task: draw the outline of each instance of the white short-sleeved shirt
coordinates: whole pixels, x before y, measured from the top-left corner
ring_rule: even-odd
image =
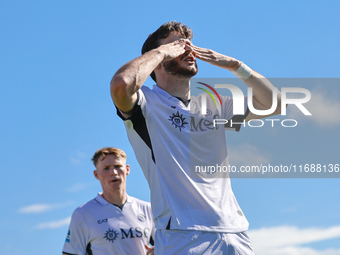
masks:
[[[63,253],[69,254],[86,255],[100,255],[119,254],[123,255],[130,254],[145,254],[146,252],[144,245],[149,243],[155,232],[150,203],[129,196],[122,209],[106,201],[99,192],[96,198],[77,208],[73,213],[63,249]]]
[[[228,166],[228,154],[226,144],[225,130],[231,128],[220,125],[214,127],[213,120],[217,118],[242,122],[246,117],[248,110],[242,115],[233,116],[233,99],[229,97],[222,97],[222,106],[220,112],[211,98],[207,96],[207,114],[203,115],[201,109],[201,96],[193,97],[188,105],[155,85],[152,90],[144,85],[138,92],[138,100],[132,116],[126,120],[117,109],[117,113],[124,121],[129,140],[150,187],[151,193],[151,201],[156,229],[182,229],[221,232],[241,232],[248,229],[248,223],[236,200],[231,188],[229,176],[224,174],[211,175],[194,173],[195,167]],[[238,132],[241,125],[231,127]],[[245,109],[247,109],[247,101],[245,97]]]

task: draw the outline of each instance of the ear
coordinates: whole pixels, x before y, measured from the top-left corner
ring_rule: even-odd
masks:
[[[162,67],[163,62],[161,62],[161,64],[160,62],[154,70],[155,72],[155,70],[159,70],[162,69],[163,65]]]
[[[130,167],[127,163],[126,168],[126,175],[129,175],[130,173]]]
[[[99,180],[98,175],[98,171],[96,170],[94,170],[93,173],[95,177],[95,178]]]

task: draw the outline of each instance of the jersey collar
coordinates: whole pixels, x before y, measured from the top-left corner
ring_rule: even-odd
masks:
[[[113,204],[110,203],[102,197],[102,192],[100,192],[96,195],[98,196],[94,199],[103,206],[109,206]],[[131,200],[130,196],[127,195],[127,199],[126,204],[128,203],[132,203],[132,198]]]
[[[153,85],[153,91],[154,91],[159,94],[160,94],[168,99],[172,99],[170,100],[177,102],[181,102],[187,107],[189,105],[190,99],[186,102],[185,102],[181,99],[177,97],[175,97],[171,95],[166,91],[161,88],[156,84],[157,85]]]
[[[161,88],[157,85],[153,85],[153,90],[159,94],[160,94],[169,99],[172,98],[174,97],[172,96],[167,92]]]

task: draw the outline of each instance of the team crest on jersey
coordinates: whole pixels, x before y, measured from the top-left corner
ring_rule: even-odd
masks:
[[[144,222],[145,222],[146,218],[146,216],[142,214],[138,214],[137,217],[139,221]]]
[[[209,109],[207,109],[207,111],[205,115],[204,116],[204,117],[211,116],[213,115],[212,111]]]
[[[184,120],[187,119],[183,117],[183,114],[180,114],[177,110],[177,112],[175,115],[173,112],[172,116],[168,116],[171,118],[169,119],[167,119],[173,123],[171,124],[175,126],[175,128],[179,128],[180,132],[184,127],[185,129],[185,125],[189,123]]]
[[[106,233],[104,237],[105,238],[109,241],[112,242],[114,242],[114,239],[115,241],[118,235],[118,233],[112,229],[113,230],[109,229]]]

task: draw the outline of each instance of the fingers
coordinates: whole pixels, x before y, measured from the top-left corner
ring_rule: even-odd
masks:
[[[202,52],[206,50],[208,50],[194,45],[192,44],[191,46],[195,51]]]
[[[177,45],[178,45],[182,47],[185,47],[185,43],[186,44],[184,40],[177,40],[173,42],[170,44]]]
[[[181,39],[174,42],[177,42],[187,47],[187,50],[193,51],[195,52],[204,54],[205,53],[210,53],[213,51],[211,50],[195,46],[189,39]]]
[[[146,255],[153,255],[154,253],[154,246],[150,247],[149,246],[145,244],[145,248],[147,249]]]
[[[159,48],[163,54],[163,62],[165,62],[173,59],[179,56],[185,52],[185,45],[182,41],[178,40],[172,42],[171,43],[165,44],[160,45]]]
[[[208,56],[214,54],[215,52],[209,49],[207,49],[195,46],[196,45],[192,45],[191,48],[193,49],[194,53],[204,56]]]
[[[178,41],[182,42],[185,47],[185,50],[188,51],[193,51],[192,45],[193,46],[192,42],[188,39],[181,39]]]
[[[217,66],[223,65],[223,63],[222,63],[225,58],[225,56],[210,49],[203,48],[193,45],[190,47],[192,47],[195,57],[201,60]]]
[[[209,61],[209,60],[211,61],[216,59],[216,57],[213,51],[205,49],[199,48],[195,47],[197,48],[193,48],[193,52],[196,57],[201,60],[205,61]]]
[[[192,44],[193,45],[190,45],[191,48],[193,52],[199,59],[205,56],[207,57],[207,54],[209,54],[209,50],[202,48],[196,46]]]

